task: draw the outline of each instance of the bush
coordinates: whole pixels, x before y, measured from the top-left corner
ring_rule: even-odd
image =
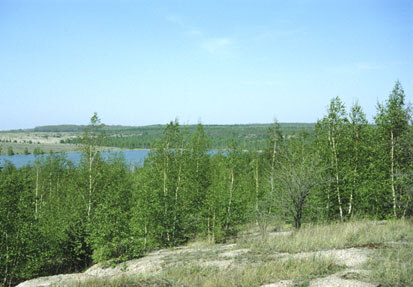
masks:
[[[15,154],[13,149],[10,145],[8,148],[7,155],[9,156],[13,156]]]
[[[43,150],[38,147],[36,147],[33,152],[34,155],[40,155],[45,153]]]

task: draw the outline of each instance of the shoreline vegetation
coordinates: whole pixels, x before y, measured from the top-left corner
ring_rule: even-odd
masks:
[[[73,144],[36,144],[14,143],[4,143],[0,142],[0,145],[2,145],[2,151],[0,155],[14,155],[45,154],[62,153],[81,152],[79,145]],[[97,148],[99,152],[112,151],[137,150],[149,150],[151,149],[138,148],[130,149],[126,148],[110,147],[106,146],[102,146]],[[11,148],[14,154],[9,154],[9,148]]]
[[[263,147],[244,137],[239,140],[229,135],[225,144],[225,152],[209,153],[215,146],[201,123],[190,133],[173,120],[164,128],[141,166],[131,169],[122,155],[116,153],[104,158],[99,149],[115,139],[119,145],[129,144],[132,137],[110,137],[96,112],[80,136],[71,138],[82,152],[79,165],[72,164],[64,154],[49,154],[30,164],[19,168],[7,163],[0,171],[0,285],[12,286],[33,278],[60,274],[52,280],[81,275],[86,270],[86,276],[115,270],[126,271],[151,266],[162,271],[152,277],[124,278],[118,286],[129,284],[143,286],[152,280],[154,286],[163,281],[168,286],[257,286],[284,282],[282,286],[334,286],[337,280],[357,280],[357,284],[344,286],[408,286],[411,282],[413,194],[413,139],[412,112],[400,84],[398,81],[385,104],[379,104],[374,124],[368,123],[361,107],[356,103],[348,109],[338,97],[332,99],[324,117],[319,120],[312,131],[303,130],[292,136],[283,134],[280,124],[273,122],[262,138]],[[88,286],[107,284],[95,278]]]
[[[85,126],[77,125],[56,125],[54,126],[43,126],[32,129],[7,131],[0,131],[0,143],[3,147],[0,154],[7,155],[8,148],[11,147],[15,154],[25,154],[26,147],[28,153],[33,153],[34,149],[37,148],[47,153],[51,150],[55,152],[74,152],[79,151],[79,139],[84,131]],[[210,147],[213,150],[226,150],[228,141],[233,140],[244,150],[255,149],[263,149],[265,145],[265,139],[267,135],[267,131],[271,126],[271,124],[245,124],[241,125],[204,125],[205,132],[211,140]],[[101,150],[148,150],[153,149],[153,143],[161,139],[166,125],[153,125],[151,126],[134,127],[118,126],[104,126],[102,130],[106,135],[105,141]],[[280,123],[280,129],[286,137],[297,133],[302,130],[305,130],[312,134],[315,124],[309,123]],[[181,126],[183,134],[188,136],[194,132],[196,125]]]

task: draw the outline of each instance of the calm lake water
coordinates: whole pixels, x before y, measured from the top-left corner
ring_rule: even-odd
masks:
[[[133,165],[137,164],[137,165],[141,166],[144,160],[150,151],[151,150],[129,150],[125,151],[119,151],[101,152],[102,156],[106,159],[112,154],[119,153],[123,154],[127,162]],[[33,154],[27,155],[22,155],[17,155],[10,156],[4,155],[0,155],[0,166],[4,166],[4,164],[8,161],[15,165],[18,168],[28,164],[34,163],[36,158]],[[76,164],[78,164],[81,157],[81,153],[77,152],[66,152],[67,159],[71,161]],[[44,154],[43,157],[48,155]]]

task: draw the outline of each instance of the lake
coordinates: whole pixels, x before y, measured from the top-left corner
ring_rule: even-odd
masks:
[[[150,151],[151,150],[127,150],[123,151],[117,151],[101,152],[101,154],[106,160],[111,154],[118,153],[123,154],[127,162],[133,165],[137,164],[137,165],[141,166],[144,160]],[[14,165],[18,168],[28,164],[34,163],[36,158],[33,154],[27,155],[22,155],[18,154],[18,155],[9,156],[5,155],[0,155],[0,166],[4,166],[7,161],[11,162]],[[66,152],[67,159],[71,161],[75,164],[78,164],[81,158],[81,152]],[[42,156],[46,156],[49,154],[44,154]]]

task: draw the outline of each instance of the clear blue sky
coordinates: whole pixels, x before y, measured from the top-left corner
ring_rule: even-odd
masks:
[[[136,125],[163,124],[176,118],[183,124],[197,123],[200,119],[204,124],[257,123],[271,123],[275,117],[281,122],[315,122],[323,116],[331,98],[338,96],[349,106],[357,99],[371,120],[375,113],[377,101],[383,102],[388,96],[396,80],[400,80],[411,103],[413,92],[413,0],[308,0],[262,1],[258,0],[176,1],[93,1],[81,0],[40,1],[0,0],[0,130],[24,128],[50,124],[87,124],[95,110],[106,124]]]

